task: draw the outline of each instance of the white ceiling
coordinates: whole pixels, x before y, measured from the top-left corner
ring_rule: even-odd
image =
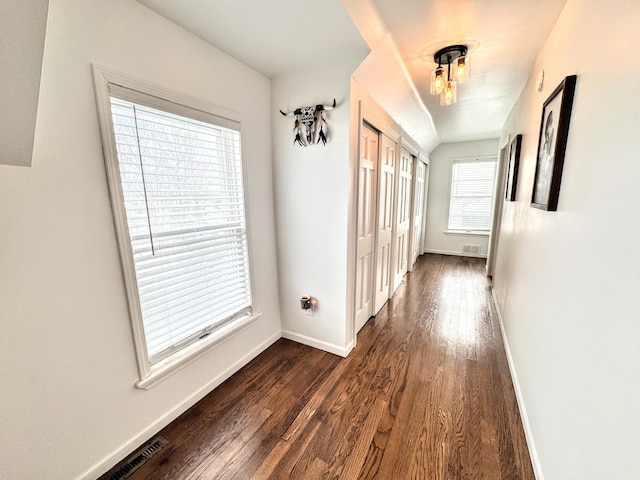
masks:
[[[270,78],[365,53],[370,49],[371,53],[353,75],[357,81],[429,152],[440,143],[497,137],[532,69],[536,58],[567,0],[343,0],[325,0],[316,2],[299,0],[137,0],[143,4]],[[434,67],[433,54],[440,47],[456,43],[470,44],[471,80],[458,88],[458,103],[449,107],[440,107],[437,97],[429,95],[429,74]]]

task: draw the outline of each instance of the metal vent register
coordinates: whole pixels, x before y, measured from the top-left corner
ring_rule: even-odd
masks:
[[[462,253],[477,254],[481,253],[480,252],[480,245],[463,245],[462,248]]]
[[[130,477],[133,473],[147,462],[154,455],[170,442],[160,436],[153,439],[144,445],[125,460],[125,462],[107,476],[105,480],[124,480]]]

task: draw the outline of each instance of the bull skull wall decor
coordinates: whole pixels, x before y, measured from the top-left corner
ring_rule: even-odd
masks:
[[[295,134],[294,143],[302,146],[306,146],[315,143],[321,143],[326,144],[327,140],[327,127],[323,112],[335,108],[336,102],[335,97],[332,105],[324,105],[320,104],[313,106],[300,107],[289,113],[280,110],[281,115],[289,117],[296,116],[293,130]]]

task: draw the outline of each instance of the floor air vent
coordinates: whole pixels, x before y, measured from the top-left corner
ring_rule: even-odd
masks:
[[[107,476],[105,480],[124,480],[128,478],[138,469],[159,451],[169,442],[160,436],[153,439],[131,455],[125,462]]]
[[[463,245],[462,248],[462,253],[473,254],[480,254],[480,245]]]

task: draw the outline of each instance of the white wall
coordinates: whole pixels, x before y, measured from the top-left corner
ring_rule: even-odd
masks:
[[[535,443],[539,470],[547,480],[598,479],[630,480],[640,478],[640,386],[640,326],[637,302],[640,280],[640,251],[637,245],[640,226],[640,54],[637,48],[640,5],[636,0],[594,1],[569,0],[538,60],[537,65],[503,131],[502,137],[524,134],[516,202],[505,202],[493,285],[503,319],[515,371],[529,423],[529,432]],[[542,103],[566,75],[578,76],[557,213],[530,208]],[[544,92],[535,93],[534,80],[541,67],[546,71]]]
[[[473,256],[486,257],[488,246],[488,235],[451,234],[446,232],[451,178],[451,165],[453,159],[482,156],[489,156],[498,157],[499,139],[491,139],[487,140],[440,144],[430,155],[430,167],[426,217],[425,252],[458,255],[462,255],[463,245],[480,245],[480,254]]]
[[[283,336],[341,355],[346,355],[353,345],[347,337],[346,326],[347,231],[349,166],[350,76],[362,59],[358,57],[272,79],[272,103],[274,182],[278,247],[278,274]],[[283,117],[278,110],[291,111],[302,106],[331,103],[336,97],[337,107],[326,113],[329,135],[327,144],[316,144],[305,147],[293,144],[294,117]],[[308,316],[300,307],[299,299],[305,293],[317,299],[314,316]]]
[[[367,110],[376,127],[401,137],[400,141],[426,159],[424,152],[400,127],[350,76],[363,58],[355,57],[328,65],[272,79],[272,110],[276,220],[278,252],[278,274],[283,336],[340,355],[347,355],[354,345],[353,310],[355,251],[355,216],[360,110]],[[278,110],[291,111],[297,107],[330,102],[335,97],[339,106],[326,114],[330,134],[329,143],[304,147],[293,144],[293,117],[283,117]],[[318,301],[313,317],[308,315],[300,308],[299,298],[306,293]]]
[[[251,358],[280,336],[272,189],[270,81],[131,0],[51,0],[32,168],[0,166],[0,364],[0,478],[16,480],[95,478]],[[253,326],[148,391],[136,389],[137,368],[104,167],[90,66],[93,62],[237,112],[244,117],[244,155],[247,162],[256,304],[262,315]]]
[[[48,0],[3,0],[0,20],[0,86],[0,164],[27,166],[31,164],[43,57],[48,5]]]

